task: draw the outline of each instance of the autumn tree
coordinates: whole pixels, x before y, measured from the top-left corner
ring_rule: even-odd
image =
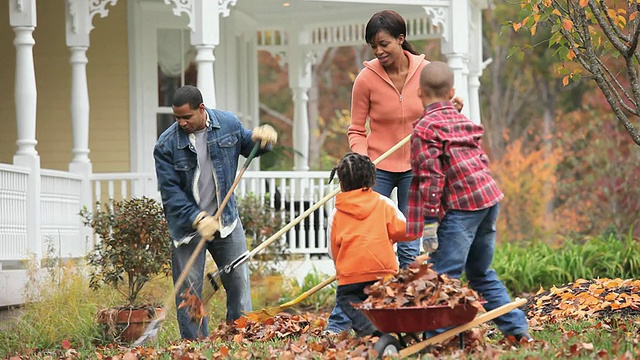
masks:
[[[563,84],[567,85],[572,80],[579,80],[584,77],[593,79],[603,94],[614,113],[616,118],[624,127],[635,143],[640,145],[640,135],[638,131],[638,121],[640,101],[640,84],[638,72],[640,53],[637,48],[640,31],[640,22],[638,18],[639,6],[637,0],[623,1],[585,0],[522,0],[518,18],[510,24],[515,31],[528,31],[533,37],[539,28],[547,27],[550,31],[551,35],[547,44],[564,63],[559,70],[563,77]]]

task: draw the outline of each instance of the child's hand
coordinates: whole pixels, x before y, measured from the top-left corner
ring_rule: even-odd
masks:
[[[431,253],[438,249],[438,238],[437,236],[438,222],[437,218],[425,218],[425,221],[423,229],[422,240],[422,244],[423,248],[426,253]]]
[[[462,111],[464,104],[464,100],[461,98],[457,96],[455,96],[452,100],[452,102],[456,109],[460,112]]]

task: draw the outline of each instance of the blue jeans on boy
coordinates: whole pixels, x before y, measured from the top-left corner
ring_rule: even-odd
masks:
[[[336,302],[334,307],[329,317],[327,326],[325,330],[332,333],[339,333],[350,330],[352,326],[351,320],[349,318],[344,312],[340,306],[336,294]]]
[[[408,198],[408,194],[412,178],[412,171],[400,172],[392,172],[376,169],[376,180],[372,190],[389,198],[394,187],[397,187],[397,198],[399,210],[406,216]],[[421,242],[419,237],[417,240],[406,242],[399,242],[396,244],[397,248],[397,254],[400,268],[403,269],[413,262],[420,253],[420,248]]]
[[[239,266],[234,270],[220,279],[226,291],[227,299],[227,310],[226,321],[229,322],[240,318],[244,312],[250,312],[252,308],[248,267],[246,263]],[[233,232],[225,238],[221,238],[217,232],[214,239],[208,242],[205,247],[212,256],[217,266],[221,268],[236,259],[247,250],[246,241],[242,225],[239,220]],[[204,267],[205,269],[206,252],[203,250],[196,259],[185,280],[176,296],[176,309],[183,300],[180,295],[192,286],[191,294],[195,294],[202,299]],[[208,337],[208,321],[206,317],[200,323],[191,319],[186,306],[177,310],[177,318],[182,339],[196,339]],[[198,243],[202,239],[198,236],[189,243],[173,248],[172,269],[174,283],[182,273],[183,269]]]
[[[353,304],[358,304],[364,301],[369,296],[365,294],[364,289],[376,281],[367,281],[369,282],[364,282],[345,285],[339,285],[336,292],[336,301],[339,306],[352,324],[352,326],[358,336],[362,337],[367,335],[371,335],[378,332],[374,325],[371,322],[361,311],[354,308]]]
[[[484,306],[488,312],[512,301],[503,283],[499,280],[495,271],[490,268],[494,254],[496,234],[496,223],[499,212],[499,204],[488,208],[475,211],[447,211],[438,228],[439,247],[434,253],[430,254],[435,272],[447,274],[451,278],[459,278],[464,271],[469,282],[469,286],[487,301]],[[517,308],[508,313],[494,319],[493,321],[504,335],[519,335],[525,333],[528,329],[527,321],[524,313]]]

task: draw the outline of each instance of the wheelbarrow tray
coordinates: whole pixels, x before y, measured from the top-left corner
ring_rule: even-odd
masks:
[[[370,309],[359,309],[368,318],[379,331],[390,333],[416,333],[460,325],[468,322],[474,319],[478,311],[477,308],[468,303],[458,304],[453,307],[445,305],[438,305],[423,307],[378,308]]]

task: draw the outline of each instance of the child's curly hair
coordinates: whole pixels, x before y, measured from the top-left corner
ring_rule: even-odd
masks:
[[[340,161],[337,166],[333,168],[330,174],[329,183],[333,180],[335,174],[337,173],[340,183],[342,191],[349,191],[362,188],[366,190],[372,187],[375,182],[375,175],[376,173],[375,166],[368,156],[361,155],[357,153],[351,152],[345,155]]]

